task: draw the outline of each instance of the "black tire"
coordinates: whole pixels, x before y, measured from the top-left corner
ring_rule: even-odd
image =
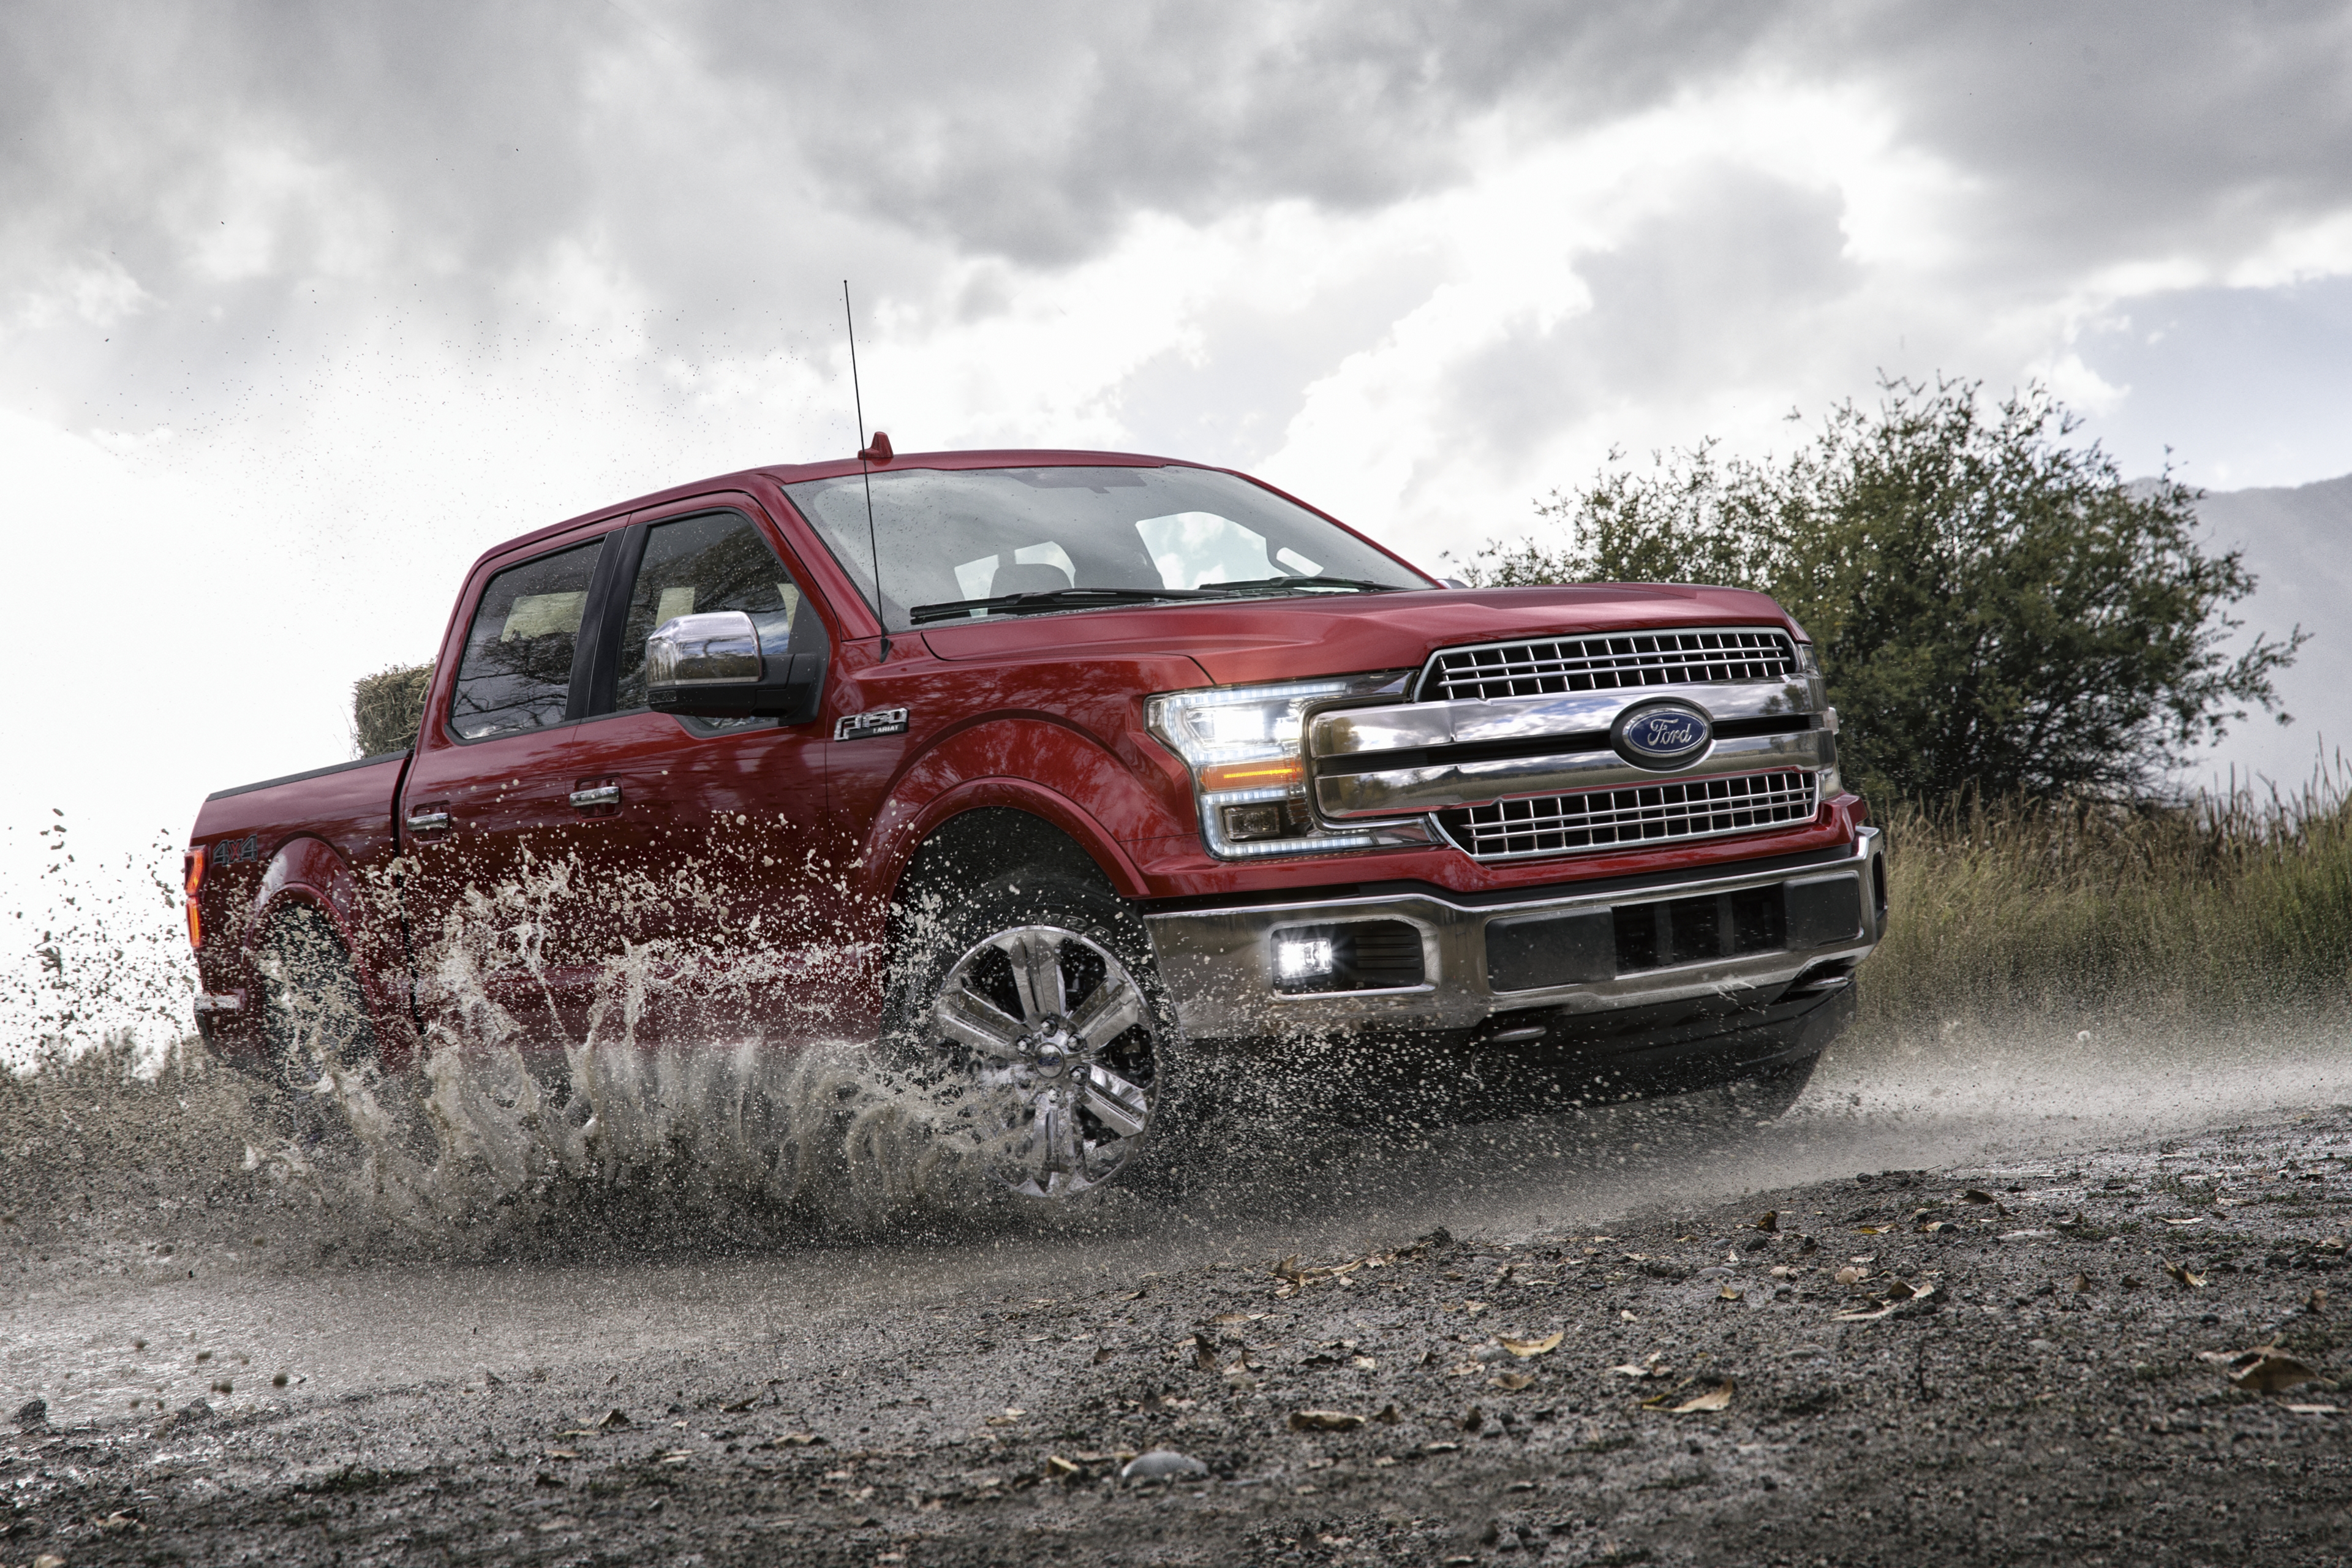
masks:
[[[1180,1030],[1158,978],[1143,922],[1116,894],[1058,866],[1018,870],[967,889],[938,879],[903,901],[884,1020],[890,1058],[938,1097],[976,1138],[993,1185],[1045,1207],[1066,1207],[1101,1186],[1172,1173],[1181,1079]]]
[[[1738,1123],[1758,1125],[1779,1120],[1798,1102],[1808,1086],[1820,1059],[1818,1054],[1726,1086],[1719,1091],[1727,1102],[1727,1113]]]
[[[381,1073],[381,1047],[354,966],[333,926],[316,910],[299,907],[285,911],[273,921],[260,946],[263,994],[262,1029],[272,1076],[289,1089],[304,1089],[316,1082],[327,1066]]]

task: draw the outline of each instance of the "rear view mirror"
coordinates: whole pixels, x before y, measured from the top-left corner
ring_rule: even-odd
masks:
[[[774,717],[788,724],[806,723],[816,716],[827,658],[822,639],[812,651],[793,651],[787,629],[781,624],[764,633],[748,612],[724,611],[683,616],[663,623],[646,640],[647,705],[657,711],[706,718]]]

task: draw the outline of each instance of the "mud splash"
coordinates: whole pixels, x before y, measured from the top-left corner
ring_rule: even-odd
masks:
[[[991,1209],[990,1161],[1002,1155],[954,1092],[887,1069],[872,1044],[817,1032],[836,1022],[842,995],[871,981],[872,951],[824,936],[826,906],[845,891],[814,878],[802,898],[757,918],[777,938],[623,940],[583,963],[583,932],[610,931],[614,909],[656,898],[670,908],[722,908],[731,855],[654,887],[617,889],[574,860],[530,864],[509,882],[469,889],[417,957],[425,1015],[421,1059],[394,1072],[354,1055],[349,1013],[307,1002],[295,960],[273,955],[268,990],[281,1068],[301,1109],[272,1145],[247,1147],[246,1167],[308,1186],[325,1203],[357,1198],[396,1228],[474,1249],[562,1240],[583,1225],[611,1239],[697,1234],[772,1241],[811,1232],[934,1228]]]

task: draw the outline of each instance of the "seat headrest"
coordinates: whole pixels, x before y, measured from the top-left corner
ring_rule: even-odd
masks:
[[[1021,593],[1049,592],[1072,587],[1070,574],[1059,567],[1047,563],[1014,563],[998,565],[992,579],[990,596],[1000,596]]]

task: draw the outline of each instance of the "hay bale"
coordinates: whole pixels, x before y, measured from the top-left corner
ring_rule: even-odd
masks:
[[[356,756],[364,757],[404,751],[413,746],[419,729],[434,667],[430,662],[417,666],[392,667],[354,681],[352,689],[352,735]]]

